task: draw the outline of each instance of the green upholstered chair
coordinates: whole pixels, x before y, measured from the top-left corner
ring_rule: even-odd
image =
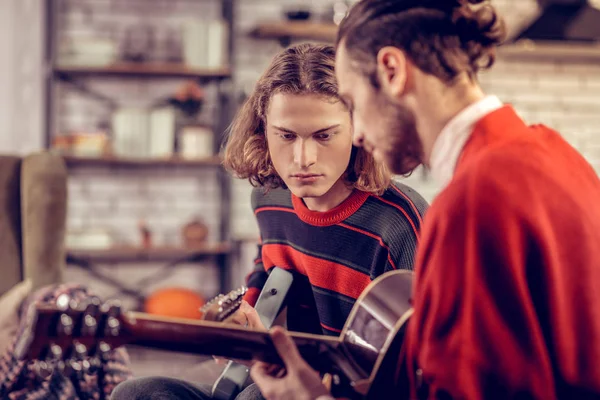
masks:
[[[31,280],[33,290],[46,285],[61,282],[65,263],[65,240],[67,197],[67,171],[62,157],[48,152],[40,152],[23,157],[8,155],[0,155],[0,296],[16,284],[25,279]]]

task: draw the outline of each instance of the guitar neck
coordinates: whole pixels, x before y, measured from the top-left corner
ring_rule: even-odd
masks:
[[[189,320],[156,316],[143,313],[128,312],[124,320],[123,335],[126,343],[159,349],[203,355],[213,355],[231,359],[248,360],[258,360],[281,365],[282,362],[267,332],[247,329],[215,322]],[[336,350],[340,343],[339,338],[290,332],[291,336],[303,357],[315,368],[322,370],[328,368],[327,358],[322,356]]]

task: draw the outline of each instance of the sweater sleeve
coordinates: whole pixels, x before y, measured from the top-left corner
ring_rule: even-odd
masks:
[[[250,272],[246,278],[246,282],[248,289],[247,293],[245,294],[244,298],[250,305],[254,306],[267,279],[269,274],[265,270],[264,265],[262,261],[262,245],[260,242],[257,247],[258,247],[258,254],[254,260],[255,268]]]
[[[430,211],[430,220],[423,233],[422,249],[418,254],[414,301],[415,310],[406,339],[409,371],[421,370],[427,399],[454,398],[461,399],[492,398],[548,398],[544,382],[552,382],[551,372],[547,367],[547,356],[543,349],[543,336],[538,325],[527,287],[526,264],[531,267],[530,258],[538,255],[533,235],[515,200],[506,195],[501,183],[485,179],[479,179],[441,197]]]
[[[244,297],[244,300],[254,307],[261,291],[265,284],[268,277],[268,272],[265,270],[262,258],[262,233],[261,233],[259,242],[257,246],[257,255],[254,260],[254,269],[246,276],[246,284],[248,288],[248,291]],[[255,213],[259,207],[264,196],[264,190],[261,188],[253,188],[251,196],[251,205],[253,213]]]

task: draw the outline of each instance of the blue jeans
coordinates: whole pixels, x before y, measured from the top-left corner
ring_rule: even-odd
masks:
[[[171,378],[161,377],[144,377],[127,380],[118,385],[114,390],[111,397],[112,400],[213,400],[211,394],[211,385],[205,385],[197,386],[185,381]],[[255,383],[247,387],[237,396],[235,400],[265,400]]]

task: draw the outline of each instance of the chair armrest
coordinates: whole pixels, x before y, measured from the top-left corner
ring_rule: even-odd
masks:
[[[44,286],[62,282],[65,259],[65,241],[67,202],[67,183],[68,177],[66,168],[63,158],[48,152],[41,152],[24,157],[21,169],[21,210],[23,271],[24,279],[31,279],[34,290]]]

